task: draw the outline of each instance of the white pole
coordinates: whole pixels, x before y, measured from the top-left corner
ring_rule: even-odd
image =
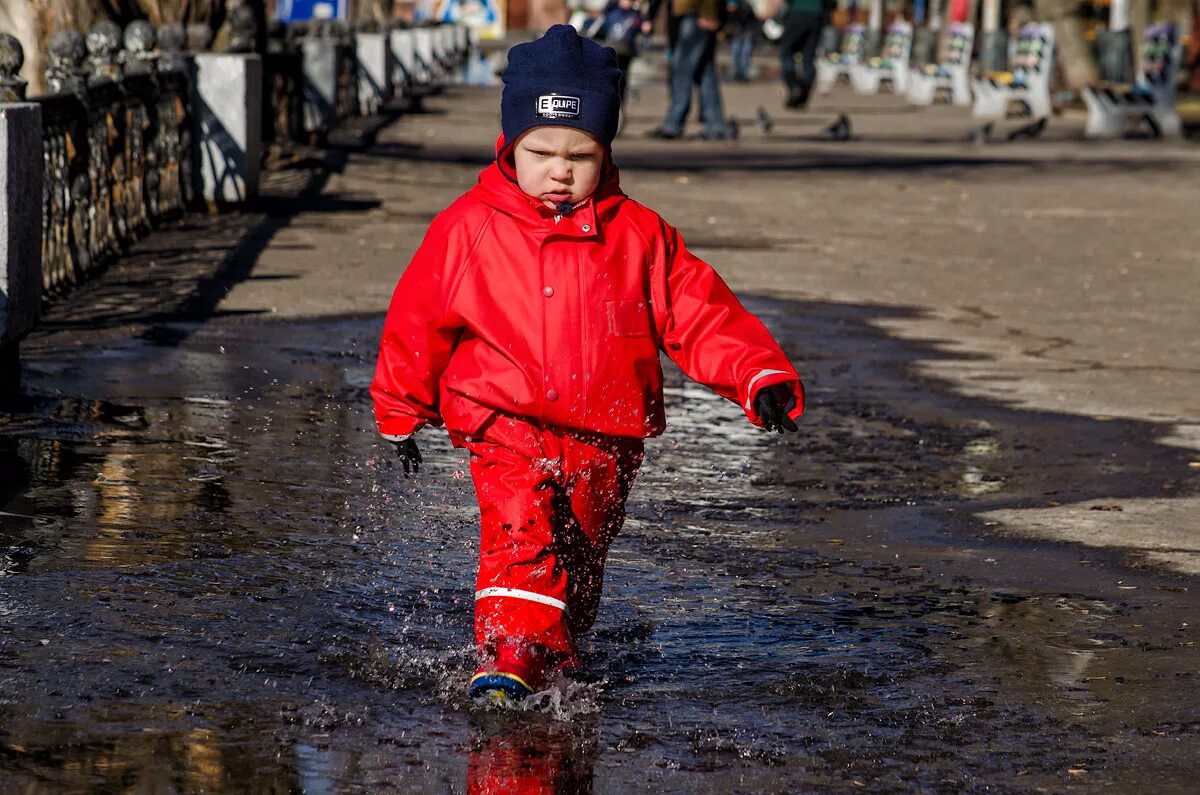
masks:
[[[929,0],[928,10],[927,11],[928,27],[934,31],[940,31],[942,26],[942,19],[943,11],[942,0]]]
[[[982,31],[984,34],[996,32],[999,28],[1001,4],[1001,0],[983,0],[982,19]]]
[[[1130,4],[1129,0],[1111,0],[1110,8],[1109,27],[1109,31],[1120,31],[1127,30],[1130,26]]]
[[[878,30],[882,28],[883,8],[883,0],[870,0],[868,22],[867,28],[870,30]]]

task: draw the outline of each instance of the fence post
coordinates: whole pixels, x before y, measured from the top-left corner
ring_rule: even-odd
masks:
[[[415,37],[409,28],[393,27],[389,32],[389,42],[393,64],[393,73],[392,82],[394,95],[403,97],[412,95],[415,82]]]
[[[41,253],[43,170],[41,108],[36,103],[15,102],[0,104],[0,247],[0,394],[16,392],[20,386],[18,346],[20,340],[34,325],[39,318],[42,286]]]
[[[25,102],[25,83],[17,76],[25,58],[17,38],[0,33],[0,395],[14,393],[20,389],[19,341],[34,325],[39,317],[42,285],[42,267],[41,254],[43,171],[41,106]]]
[[[336,123],[338,98],[338,41],[322,31],[318,32],[311,30],[302,43],[302,56],[305,132],[321,136],[328,132]]]
[[[359,86],[358,91],[360,114],[366,116],[377,113],[392,96],[392,55],[387,33],[374,30],[360,30],[355,37],[355,56],[357,61]]]
[[[199,181],[203,198],[211,204],[241,203],[258,193],[262,147],[262,106],[263,70],[261,57],[255,54],[227,54],[197,53],[194,57],[194,111],[196,123],[196,142],[200,170]]]

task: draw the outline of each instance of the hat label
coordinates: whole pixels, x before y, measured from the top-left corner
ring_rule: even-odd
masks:
[[[538,96],[537,101],[537,115],[547,118],[578,118],[581,110],[581,100],[577,97],[553,94]]]

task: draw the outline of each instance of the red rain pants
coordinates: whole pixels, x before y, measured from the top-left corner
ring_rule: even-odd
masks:
[[[603,571],[608,548],[623,524],[628,493],[642,461],[644,442],[641,438],[606,436],[542,427],[516,417],[498,415],[473,438],[462,442],[471,453],[471,469],[481,513],[481,538],[476,592],[475,637],[480,649],[494,648],[501,640],[544,646],[554,658],[574,655],[574,639],[594,623],[602,588]]]

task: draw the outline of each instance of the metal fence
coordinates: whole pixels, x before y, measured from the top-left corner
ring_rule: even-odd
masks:
[[[201,26],[166,25],[157,30],[144,20],[132,23],[123,31],[110,21],[100,21],[85,34],[60,30],[47,44],[46,94],[28,99],[42,108],[44,174],[41,239],[43,295],[54,295],[82,281],[114,259],[150,229],[198,205],[196,136],[201,134],[195,123],[194,56],[209,47],[213,31]],[[336,45],[330,125],[360,113],[358,69],[353,31],[343,27],[273,25],[263,57],[263,143],[311,142],[315,139],[305,121],[305,98],[310,95],[300,43],[305,36],[319,36]],[[14,37],[0,34],[0,102],[23,101],[25,88],[16,76],[24,58]],[[230,50],[244,52],[252,50],[255,36],[246,19],[236,19]],[[446,68],[466,61],[466,53],[454,53]]]
[[[145,22],[133,23],[123,34],[112,23],[98,23],[86,38],[74,31],[62,31],[49,42],[47,84],[51,93],[31,99],[42,106],[44,175],[42,249],[44,291],[52,294],[85,278],[154,225],[182,211],[193,202],[187,58],[177,49],[154,54],[156,32]],[[170,46],[178,41],[170,30],[165,38]]]

